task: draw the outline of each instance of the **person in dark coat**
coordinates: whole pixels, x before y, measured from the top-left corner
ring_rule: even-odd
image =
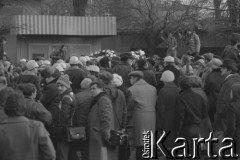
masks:
[[[124,89],[125,90],[131,86],[131,84],[129,80],[128,74],[133,71],[133,68],[131,67],[133,63],[133,59],[134,59],[132,55],[129,53],[122,53],[120,56],[121,63],[116,65],[112,70],[112,73],[115,73],[121,76],[123,80],[123,84],[122,86]]]
[[[54,67],[48,67],[43,70],[46,71],[46,85],[43,90],[43,95],[40,101],[41,101],[41,102],[47,110],[49,108],[50,104],[51,104],[53,99],[55,99],[58,95],[58,87],[56,83],[58,79],[60,76],[60,74],[58,70],[53,68]]]
[[[8,87],[0,91],[0,122],[4,121],[7,117],[7,116],[4,111],[4,107],[7,99],[9,95],[13,94],[14,93],[16,92],[10,87]]]
[[[66,68],[65,75],[66,73],[69,77],[71,82],[72,82],[71,87],[73,91],[73,93],[77,94],[77,91],[81,89],[81,86],[80,85],[82,80],[86,77],[86,73],[82,69],[78,67],[79,63],[78,57],[74,56],[72,56],[69,61],[70,65],[70,66],[67,70]]]
[[[240,153],[240,84],[235,84],[233,85],[232,85],[230,94],[231,102],[227,104],[226,108],[224,108],[225,113],[226,117],[226,129],[224,133],[224,134],[225,137],[229,137],[234,139],[236,143],[236,153]]]
[[[177,97],[179,94],[180,89],[177,87],[173,81],[174,81],[174,74],[170,71],[164,71],[160,80],[164,82],[164,87],[161,89],[160,89],[157,101],[156,112],[156,130],[160,132],[164,131],[169,132],[167,131],[171,131],[171,132],[168,138],[165,143],[167,148],[171,148],[173,147],[173,143],[176,137],[175,124],[175,114],[176,110],[175,101]]]
[[[117,160],[118,158],[118,153],[116,147],[113,147],[110,140],[110,130],[115,130],[114,121],[114,115],[112,103],[110,99],[107,94],[103,91],[103,84],[100,83],[102,82],[93,82],[91,85],[91,91],[94,98],[92,102],[91,109],[91,110],[88,117],[88,121],[89,141],[89,160]]]
[[[230,95],[231,87],[232,85],[240,82],[240,77],[237,73],[237,69],[236,64],[233,60],[224,60],[221,70],[221,74],[224,78],[222,85],[217,101],[216,111],[214,119],[214,128],[217,132],[218,131],[224,132],[226,127],[225,119],[223,119],[222,114],[224,114],[223,110],[226,106],[231,100]]]
[[[238,36],[236,36],[232,35],[230,42],[231,40],[231,44],[225,47],[223,52],[222,59],[225,60],[230,59],[234,61],[235,61],[236,64],[239,64],[240,62],[240,58],[238,45],[240,44],[240,36],[238,33]]]
[[[58,87],[58,95],[52,102],[48,109],[51,112],[53,121],[49,130],[51,137],[56,149],[57,160],[68,160],[68,159],[70,155],[69,153],[70,149],[70,145],[67,141],[66,134],[64,128],[68,126],[71,126],[71,118],[73,117],[73,113],[75,108],[74,101],[75,100],[74,95],[71,89],[71,82],[69,79],[68,75],[64,75],[60,76],[56,83],[57,83]]]
[[[37,75],[38,71],[38,67],[39,67],[36,61],[32,60],[31,60],[27,62],[27,70],[26,70],[20,75],[18,80],[18,84],[25,83],[31,83],[35,85],[37,90],[37,93],[36,100],[40,100],[42,95],[40,84],[40,79]]]
[[[215,58],[209,62],[209,66],[211,69],[211,70],[206,77],[204,85],[204,90],[208,98],[208,104],[209,108],[208,109],[209,117],[212,124],[214,121],[214,117],[216,110],[216,104],[219,93],[222,86],[222,84],[223,80],[224,80],[222,75],[221,74],[221,67],[222,63],[221,60]]]
[[[153,86],[156,87],[157,85],[157,83],[155,75],[152,71],[148,70],[148,61],[145,59],[140,59],[140,61],[139,59],[137,63],[138,65],[138,70],[142,71],[144,75],[143,79],[148,83]]]
[[[21,88],[24,96],[25,96],[26,109],[25,113],[25,117],[26,117],[33,120],[38,120],[46,124],[50,125],[51,121],[52,121],[52,117],[50,112],[41,104],[41,102],[35,100],[36,94],[36,89],[34,85],[30,83],[26,84]]]
[[[22,94],[15,93],[10,95],[7,99],[4,111],[7,114],[8,118],[4,121],[0,123],[0,159],[3,160],[40,160],[38,159],[45,160],[55,160],[56,156],[54,147],[49,137],[49,133],[46,130],[44,126],[41,122],[27,119],[24,115],[25,109],[25,100]]]
[[[179,135],[180,136],[185,138],[190,141],[190,148],[193,149],[192,138],[199,138],[200,129],[200,125],[203,119],[207,118],[207,107],[202,97],[191,89],[191,81],[190,77],[184,76],[179,79],[179,83],[181,88],[181,91],[178,97],[177,97],[175,105],[176,105],[176,120],[175,118],[176,126],[176,130]],[[189,152],[192,153],[192,150]]]

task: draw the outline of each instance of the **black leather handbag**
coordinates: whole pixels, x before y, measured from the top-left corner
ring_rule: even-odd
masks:
[[[86,140],[86,134],[85,127],[66,127],[67,142],[73,142],[82,141]]]

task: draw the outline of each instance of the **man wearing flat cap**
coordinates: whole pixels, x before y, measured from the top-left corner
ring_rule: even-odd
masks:
[[[222,57],[224,61],[225,60],[230,59],[235,61],[238,65],[240,62],[240,54],[239,54],[240,52],[238,47],[240,44],[240,34],[234,33],[231,36],[230,41],[230,45],[226,46],[224,49]]]
[[[142,159],[141,154],[142,156],[143,143],[142,138],[143,140],[143,136],[142,134],[144,131],[151,130],[154,134],[155,132],[156,116],[156,112],[155,108],[156,104],[157,94],[156,88],[147,83],[143,78],[143,73],[140,71],[134,71],[129,74],[130,82],[132,86],[128,89],[127,94],[127,99],[129,112],[132,113],[133,134],[133,146],[131,146],[131,150],[136,150],[136,159]]]
[[[237,65],[234,60],[224,60],[223,64],[221,68],[221,74],[224,78],[221,89],[219,93],[218,99],[217,101],[215,118],[214,123],[214,129],[218,131],[224,131],[224,129],[226,126],[225,121],[223,118],[225,113],[224,110],[230,102],[231,100],[230,94],[232,85],[240,82],[240,77],[237,73],[238,70]]]

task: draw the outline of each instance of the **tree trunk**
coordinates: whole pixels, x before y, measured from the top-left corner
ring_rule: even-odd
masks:
[[[88,0],[73,0],[74,14],[76,16],[85,16],[85,10]]]
[[[219,20],[221,16],[221,12],[220,7],[222,0],[214,0],[214,5],[215,13],[215,17],[218,21]]]

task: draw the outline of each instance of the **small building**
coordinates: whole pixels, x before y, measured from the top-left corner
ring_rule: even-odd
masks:
[[[63,44],[65,47],[67,57],[73,56],[88,55],[91,53],[98,51],[102,49],[101,42],[102,39],[108,36],[113,36],[117,34],[116,25],[116,18],[108,16],[100,17],[88,17],[66,16],[42,15],[17,15],[12,17],[12,21],[13,27],[11,27],[10,35],[6,35],[7,41],[5,46],[5,50],[8,56],[13,62],[17,62],[20,58],[33,59],[39,56],[49,59],[50,55],[53,51],[59,49]]]

